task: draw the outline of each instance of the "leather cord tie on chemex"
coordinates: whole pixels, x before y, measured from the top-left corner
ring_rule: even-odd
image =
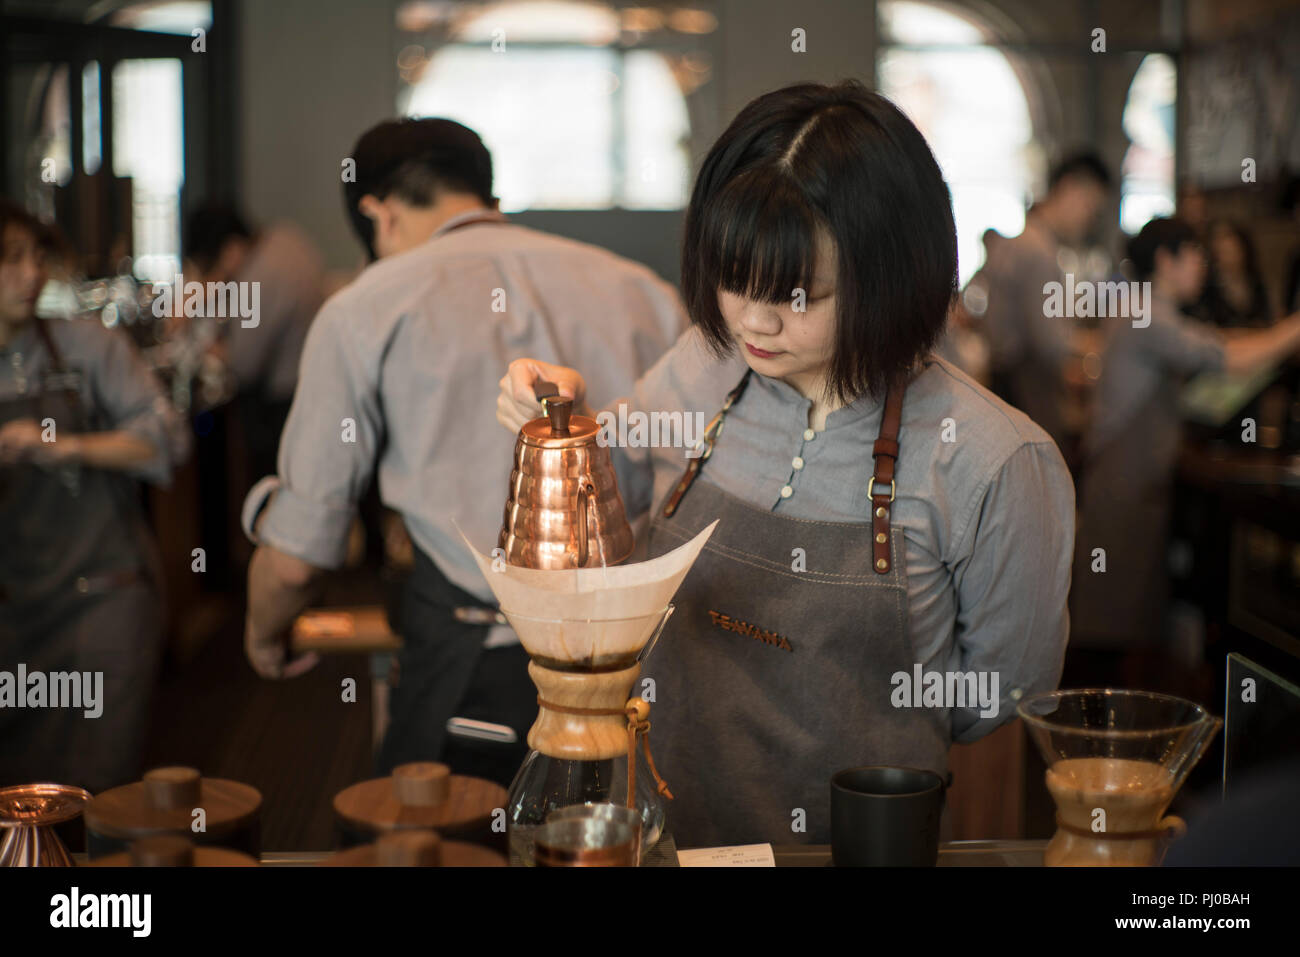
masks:
[[[635,810],[636,742],[639,735],[641,739],[644,753],[648,766],[657,786],[657,792],[672,801],[673,796],[658,772],[651,754],[648,738],[651,725],[649,719],[649,703],[640,698],[631,698],[623,709],[605,708],[583,708],[561,705],[546,701],[539,695],[536,700],[539,706],[555,712],[583,716],[604,717],[622,715],[626,716],[628,735],[628,770],[627,807]]]
[[[1058,828],[1073,834],[1092,839],[1115,840],[1162,839],[1173,841],[1181,837],[1186,832],[1186,826],[1181,819],[1173,816],[1165,818],[1166,824],[1155,829],[1123,832],[1095,831],[1066,823],[1057,815],[1056,822]]]

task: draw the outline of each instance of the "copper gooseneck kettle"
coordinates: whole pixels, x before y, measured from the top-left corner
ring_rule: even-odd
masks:
[[[533,388],[545,414],[524,424],[517,438],[503,524],[498,541],[507,564],[540,569],[570,569],[618,564],[631,554],[634,542],[608,449],[598,443],[600,427],[594,418],[573,413],[573,400],[561,396],[555,384],[538,378]]]

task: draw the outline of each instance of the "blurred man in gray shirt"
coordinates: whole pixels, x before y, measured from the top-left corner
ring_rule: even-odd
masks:
[[[494,545],[501,521],[515,440],[496,425],[493,412],[500,370],[523,355],[594,370],[590,393],[600,402],[622,395],[678,337],[687,321],[675,289],[646,268],[598,248],[512,224],[496,209],[489,154],[475,133],[447,119],[384,122],[365,134],[353,149],[356,182],[344,182],[350,216],[375,262],[323,306],[307,337],[296,394],[281,443],[276,475],[252,489],[244,507],[245,528],[259,546],[250,565],[246,647],[252,665],[267,678],[291,675],[303,665],[285,662],[284,634],[311,599],[319,572],[342,565],[356,504],[377,472],[381,502],[401,514],[414,548],[414,565],[396,622],[403,639],[379,771],[412,760],[444,760],[456,770],[508,783],[527,751],[523,741],[536,713],[536,692],[527,675],[527,657],[507,627],[497,625],[490,592],[456,530],[487,551]],[[474,745],[445,734],[452,716],[510,726],[518,739],[512,745]]]
[[[1065,363],[1070,354],[1069,320],[1045,315],[1046,283],[1065,283],[1058,256],[1061,249],[1084,241],[1108,195],[1111,180],[1109,172],[1097,156],[1085,153],[1066,159],[1050,173],[1048,195],[1028,212],[1025,229],[1019,236],[989,245],[988,260],[971,285],[979,284],[988,297],[982,327],[989,342],[991,383],[994,391],[1044,428],[1063,449],[1064,434]]]
[[[239,393],[237,401],[251,472],[249,483],[274,470],[276,449],[292,401],[303,344],[312,320],[324,300],[326,278],[322,256],[310,239],[294,224],[280,221],[260,230],[251,229],[232,206],[212,203],[196,211],[187,222],[186,255],[202,275],[191,277],[204,283],[257,283],[257,316],[225,321],[215,348],[233,375]]]

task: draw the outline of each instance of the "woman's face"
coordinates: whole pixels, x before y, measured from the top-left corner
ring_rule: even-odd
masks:
[[[1183,243],[1179,248],[1176,256],[1172,257],[1170,273],[1175,294],[1179,302],[1187,303],[1194,302],[1200,295],[1207,275],[1207,262],[1203,249],[1199,244]]]
[[[9,224],[0,238],[0,322],[12,325],[22,324],[34,316],[36,301],[47,279],[46,255],[34,235],[21,226]]]
[[[1212,255],[1217,266],[1222,270],[1234,272],[1240,271],[1244,266],[1244,251],[1241,243],[1233,230],[1223,226],[1219,226],[1214,231],[1210,240]]]
[[[719,289],[718,305],[728,330],[751,369],[767,377],[785,380],[807,397],[818,398],[824,387],[834,353],[836,317],[836,278],[837,262],[834,243],[827,232],[819,231],[818,250],[813,275],[812,288],[800,291],[792,290],[788,301],[777,304],[751,300]]]

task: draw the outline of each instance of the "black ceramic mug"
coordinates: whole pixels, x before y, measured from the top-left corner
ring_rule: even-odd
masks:
[[[945,781],[935,772],[912,768],[876,766],[845,769],[835,774],[831,780],[832,856],[835,866],[935,866],[937,862],[941,813],[944,801]]]

